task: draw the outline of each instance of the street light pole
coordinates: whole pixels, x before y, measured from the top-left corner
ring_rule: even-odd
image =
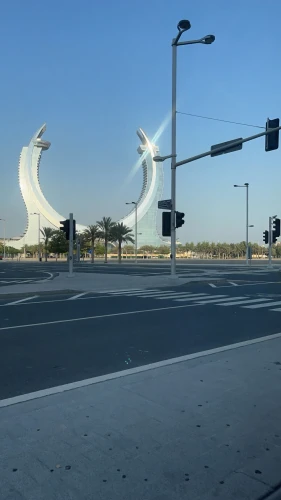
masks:
[[[137,226],[137,215],[138,215],[137,211],[138,207],[138,203],[133,201],[131,202],[126,202],[127,205],[129,205],[133,204],[135,207],[135,261],[137,264],[137,248],[138,250],[137,241],[137,237],[138,233]]]
[[[39,262],[41,262],[41,258],[40,241],[40,213],[31,213],[31,215],[37,215],[38,217],[38,258]]]
[[[177,72],[177,50],[176,39],[174,39],[172,43],[172,108],[171,131],[171,155],[172,153],[171,162],[171,275],[174,276],[176,275],[176,231],[175,222],[176,200],[176,134],[176,94]]]
[[[177,154],[176,137],[176,114],[177,92],[177,47],[180,45],[190,45],[200,43],[209,45],[215,41],[214,35],[207,35],[199,39],[180,42],[180,38],[183,33],[191,28],[191,23],[187,20],[182,20],[177,24],[178,32],[177,37],[172,40],[172,105],[171,128],[171,155],[167,156],[171,158],[171,276],[176,277],[176,223],[175,219],[176,205],[176,158]]]
[[[249,198],[248,194],[249,190],[249,183],[245,183],[246,191],[246,264],[248,267],[249,263],[249,236],[248,238],[249,230],[249,223],[248,219],[249,213]]]
[[[248,267],[249,263],[249,227],[253,227],[251,226],[249,226],[249,183],[244,183],[244,185],[236,185],[235,183],[234,187],[242,188],[246,188],[246,264]]]

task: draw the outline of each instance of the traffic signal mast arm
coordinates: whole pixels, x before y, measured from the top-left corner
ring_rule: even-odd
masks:
[[[228,149],[233,148],[242,144],[258,138],[270,134],[278,132],[281,128],[281,126],[279,126],[279,127],[266,130],[264,132],[239,140],[236,141],[231,143],[231,147],[230,145],[225,145],[219,148],[207,151],[207,152],[191,157],[185,160],[179,161],[181,162],[176,162],[175,167],[177,167],[197,160],[207,156],[213,155],[217,153],[220,153],[227,152]]]

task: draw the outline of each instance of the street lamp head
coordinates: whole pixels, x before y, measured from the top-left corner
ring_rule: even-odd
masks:
[[[202,43],[207,44],[212,44],[215,40],[215,36],[213,35],[206,35],[206,36],[202,38]]]
[[[154,162],[163,162],[164,161],[162,156],[154,156],[153,159]]]
[[[179,21],[179,22],[177,26],[179,32],[183,32],[189,30],[191,28],[191,24],[189,20],[183,20]]]
[[[249,186],[249,183],[244,183],[244,186],[247,186],[245,187]]]
[[[239,186],[235,184],[234,187],[239,187]]]

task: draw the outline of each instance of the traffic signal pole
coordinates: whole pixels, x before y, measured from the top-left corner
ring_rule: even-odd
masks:
[[[70,213],[69,216],[69,250],[68,254],[69,266],[69,277],[73,277],[73,234],[73,213]]]
[[[269,267],[272,267],[272,217],[269,217],[269,230],[268,234],[269,252]]]

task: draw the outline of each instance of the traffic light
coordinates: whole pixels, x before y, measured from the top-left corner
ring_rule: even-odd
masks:
[[[177,212],[176,210],[176,228],[178,228],[182,226],[185,222],[183,218],[184,218],[185,214],[180,212]]]
[[[265,244],[268,244],[268,230],[265,230],[263,233],[263,240]]]
[[[269,134],[265,136],[265,150],[266,152],[278,149],[279,145],[279,130],[277,131]],[[279,127],[279,118],[278,118],[271,120],[268,117],[266,124],[266,131],[270,129],[273,129]]]
[[[71,220],[67,219],[64,221],[60,221],[60,224],[64,227],[60,227],[60,231],[61,230],[65,233],[66,237],[66,240],[69,241],[70,237],[70,221]],[[76,222],[77,221],[73,220],[73,240],[75,240],[76,236]]]
[[[76,220],[73,220],[73,240],[77,239],[76,238]]]
[[[162,212],[162,236],[171,236],[171,212]]]
[[[71,220],[67,219],[63,221],[60,221],[60,224],[63,226],[59,228],[65,233],[66,239],[67,240],[69,240],[70,230],[70,221]]]
[[[273,233],[276,238],[278,238],[280,235],[280,219],[276,218],[273,221]]]

